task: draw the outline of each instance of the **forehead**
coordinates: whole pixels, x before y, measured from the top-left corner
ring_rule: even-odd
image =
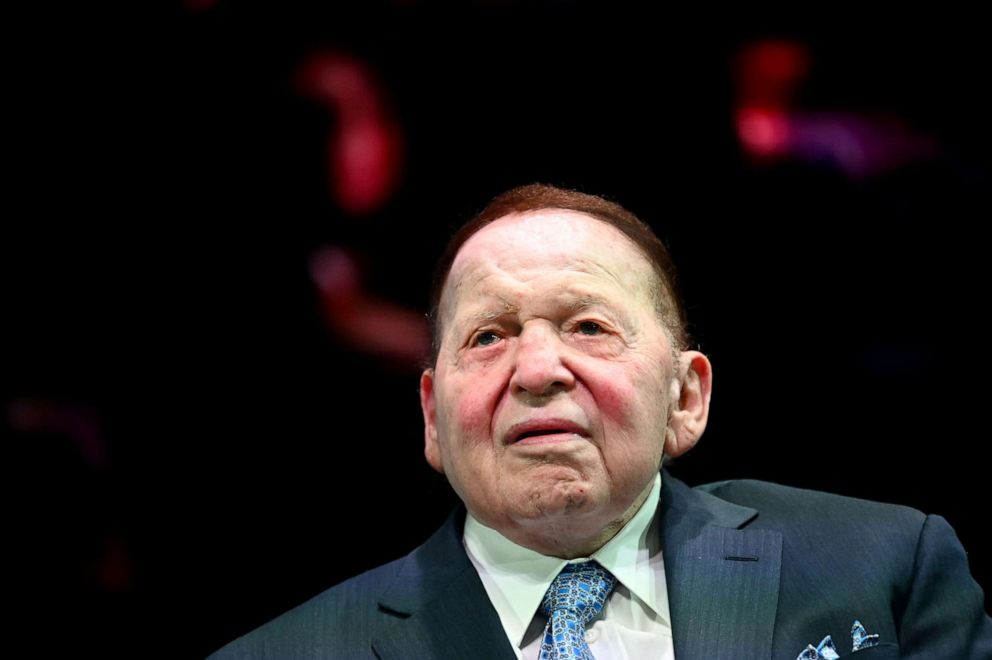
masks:
[[[584,213],[559,209],[543,209],[536,211],[507,215],[485,226],[465,242],[454,259],[442,294],[442,308],[458,307],[464,299],[488,292],[499,285],[568,284],[588,284],[626,294],[623,298],[629,298],[633,288],[647,293],[654,278],[654,271],[637,246],[617,228]]]

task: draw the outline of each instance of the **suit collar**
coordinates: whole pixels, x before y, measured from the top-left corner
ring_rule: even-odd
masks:
[[[741,528],[756,518],[759,513],[756,509],[739,505],[719,498],[707,492],[693,489],[663,469],[662,487],[660,508],[664,515],[665,525],[687,530],[687,519],[692,521],[697,525],[708,525],[727,528]],[[666,530],[670,533],[676,530]]]

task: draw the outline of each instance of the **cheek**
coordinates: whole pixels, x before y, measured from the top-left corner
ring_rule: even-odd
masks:
[[[663,410],[667,394],[663,388],[660,376],[648,372],[644,369],[632,369],[629,365],[616,364],[603,366],[597,373],[596,377],[586,381],[595,399],[595,403],[603,417],[603,421],[630,431],[653,422],[664,424],[663,414],[659,411]]]
[[[458,431],[464,439],[481,443],[489,443],[492,431],[492,423],[499,389],[483,383],[474,383],[462,391],[455,401]],[[489,381],[494,382],[496,378]]]
[[[621,423],[630,421],[637,417],[638,410],[637,402],[642,393],[638,392],[636,385],[630,378],[630,373],[616,366],[603,368],[594,380],[589,381],[592,390],[601,413],[607,418]]]
[[[457,413],[459,422],[460,431],[468,438],[478,439],[488,431],[491,417],[487,412],[485,402],[475,395],[469,395],[459,400]]]

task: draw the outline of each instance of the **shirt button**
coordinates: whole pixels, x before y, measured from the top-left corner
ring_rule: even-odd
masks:
[[[599,636],[599,632],[595,629],[590,629],[585,632],[585,641],[588,643],[593,643],[597,640]]]

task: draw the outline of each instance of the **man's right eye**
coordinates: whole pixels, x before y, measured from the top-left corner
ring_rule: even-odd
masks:
[[[499,335],[491,331],[484,331],[477,335],[474,344],[482,346],[488,346],[494,344],[500,339]]]

